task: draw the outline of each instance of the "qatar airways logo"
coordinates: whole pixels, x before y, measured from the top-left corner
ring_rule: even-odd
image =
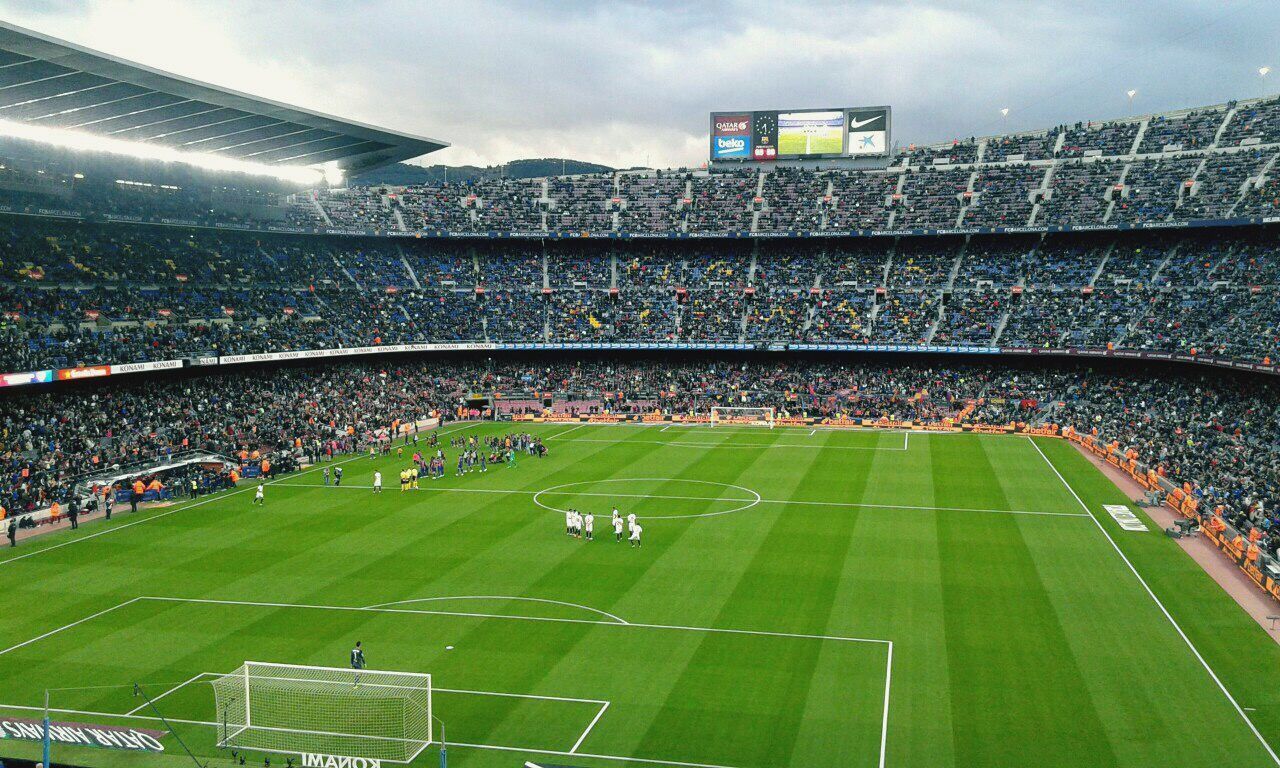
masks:
[[[750,116],[746,114],[735,114],[733,115],[722,115],[715,117],[713,122],[714,128],[715,135],[750,135]]]

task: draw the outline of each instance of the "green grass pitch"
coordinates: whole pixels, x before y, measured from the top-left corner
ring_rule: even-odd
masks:
[[[781,130],[778,139],[778,150],[781,155],[832,154],[840,154],[843,149],[843,130],[838,127],[834,128],[825,128],[815,133],[808,133],[802,130]]]
[[[396,475],[408,460],[347,458],[344,488],[322,487],[319,472],[290,475],[267,487],[265,508],[253,507],[251,489],[93,523],[0,552],[0,716],[38,718],[45,688],[94,687],[51,694],[56,720],[157,728],[130,685],[140,682],[191,749],[214,766],[230,764],[214,745],[217,719],[209,680],[250,660],[343,667],[354,641],[363,641],[371,667],[433,674],[435,714],[446,723],[451,766],[516,768],[525,762],[588,768],[659,766],[754,768],[1009,766],[1243,767],[1279,765],[1268,744],[1280,743],[1280,648],[1160,531],[1123,532],[1101,508],[1126,497],[1064,441],[1011,436],[785,429],[545,425],[528,427],[548,438],[549,457],[421,484],[422,490],[401,494]],[[56,745],[54,760],[81,765],[191,765],[168,736],[163,756]],[[614,542],[607,515],[612,504],[641,516],[643,548]],[[598,514],[594,543],[566,538],[560,508],[571,505]],[[0,756],[36,756],[38,743],[0,739]],[[511,424],[449,426],[476,435],[508,432]],[[385,492],[370,491],[374,468],[384,472]],[[416,763],[438,765],[435,744]]]

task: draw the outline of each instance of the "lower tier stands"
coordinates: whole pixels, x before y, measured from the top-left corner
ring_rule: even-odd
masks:
[[[1004,365],[905,363],[899,358],[850,364],[810,357],[785,356],[720,358],[704,355],[699,358],[519,357],[378,361],[309,367],[242,367],[234,372],[141,381],[95,381],[42,390],[11,389],[0,394],[0,506],[14,516],[68,501],[77,477],[195,449],[229,456],[264,455],[283,467],[334,452],[363,450],[396,423],[414,423],[431,415],[464,416],[480,402],[503,403],[502,413],[691,413],[719,404],[776,408],[778,414],[830,418],[940,421],[948,419],[989,425],[1026,424],[1067,426],[1141,458],[1156,473],[1187,487],[1202,511],[1216,510],[1239,531],[1258,530],[1257,540],[1267,556],[1280,554],[1280,383],[1273,378],[1207,369],[1094,369],[1070,365],[1026,367]]]

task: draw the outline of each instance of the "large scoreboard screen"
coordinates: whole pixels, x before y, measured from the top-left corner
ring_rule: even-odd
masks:
[[[864,107],[781,111],[711,112],[710,155],[712,161],[764,161],[792,159],[885,156],[889,155],[891,115],[889,107]]]

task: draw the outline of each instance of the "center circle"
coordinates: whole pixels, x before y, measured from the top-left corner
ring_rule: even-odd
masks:
[[[680,478],[613,478],[607,479],[571,482],[548,487],[535,493],[532,501],[538,506],[551,511],[564,513],[569,510],[544,502],[542,496],[549,495],[599,496],[605,498],[626,498],[716,501],[732,503],[739,502],[738,506],[723,510],[691,514],[655,515],[637,515],[637,519],[685,519],[713,517],[740,512],[760,504],[762,499],[759,493],[749,488],[728,483]],[[750,498],[734,498],[726,499],[680,495],[640,494],[577,493],[567,489],[611,483],[639,483],[643,482],[686,483],[737,490],[745,494],[749,494]]]

